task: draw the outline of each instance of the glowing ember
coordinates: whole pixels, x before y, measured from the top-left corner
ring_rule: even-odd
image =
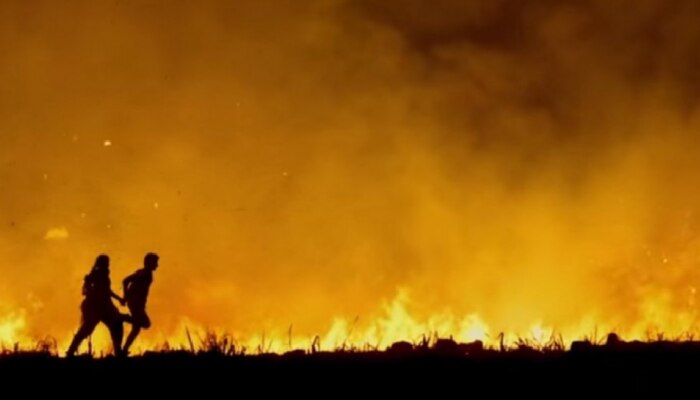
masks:
[[[66,239],[69,237],[69,233],[67,229],[63,227],[58,227],[60,228],[52,228],[47,231],[44,237],[44,239],[49,240],[61,240]]]

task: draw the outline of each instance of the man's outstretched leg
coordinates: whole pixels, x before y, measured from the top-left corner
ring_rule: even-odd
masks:
[[[128,336],[124,345],[123,350],[125,354],[128,354],[130,346],[131,346],[136,338],[140,332],[141,328],[138,324],[133,324],[130,332]]]
[[[148,329],[151,325],[150,319],[146,313],[145,309],[134,307],[130,307],[132,328],[127,338],[123,348],[125,353],[128,354],[129,349],[142,329]]]

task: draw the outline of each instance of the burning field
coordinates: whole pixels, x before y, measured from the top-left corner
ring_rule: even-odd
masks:
[[[123,278],[140,268],[144,253],[155,250],[161,257],[146,306],[153,325],[137,338],[132,355],[194,351],[224,348],[231,356],[310,353],[425,354],[447,346],[473,358],[462,344],[499,359],[514,352],[616,351],[646,344],[674,354],[697,354],[693,341],[700,333],[697,293],[700,282],[700,8],[697,1],[403,0],[76,1],[6,0],[0,2],[0,343],[6,357],[24,353],[63,355],[80,322],[81,285],[98,253],[111,256],[111,289],[120,294]],[[100,325],[78,354],[106,355],[111,351],[108,330]]]

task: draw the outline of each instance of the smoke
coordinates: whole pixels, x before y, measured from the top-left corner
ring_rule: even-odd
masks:
[[[148,335],[168,337],[185,320],[247,335],[290,326],[305,334],[323,333],[335,317],[371,319],[381,304],[407,289],[417,319],[444,312],[479,315],[493,330],[519,331],[538,321],[562,328],[587,320],[624,331],[652,325],[667,331],[694,329],[698,220],[698,105],[700,85],[700,30],[694,20],[700,6],[690,1],[581,2],[567,1],[363,1],[320,0],[301,3],[283,1],[128,2],[5,1],[0,6],[0,227],[0,300],[5,313],[24,311],[31,334],[68,336],[77,323],[81,278],[101,251],[111,255],[113,287],[140,265],[147,250],[161,254],[149,305],[155,327]]]

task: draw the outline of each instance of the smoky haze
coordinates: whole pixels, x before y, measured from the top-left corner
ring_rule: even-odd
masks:
[[[336,317],[367,321],[402,289],[410,294],[412,312],[419,319],[440,313],[477,314],[496,332],[525,330],[535,321],[562,328],[587,320],[624,331],[653,328],[672,332],[695,329],[698,271],[700,80],[700,5],[692,1],[546,1],[370,0],[246,1],[2,1],[0,9],[0,315],[25,315],[28,335],[67,337],[77,327],[81,279],[101,251],[112,256],[112,287],[141,264],[144,252],[155,251],[162,256],[148,305],[155,327],[146,334],[155,340],[172,334],[184,320],[248,335],[293,325],[300,334],[324,333]]]

